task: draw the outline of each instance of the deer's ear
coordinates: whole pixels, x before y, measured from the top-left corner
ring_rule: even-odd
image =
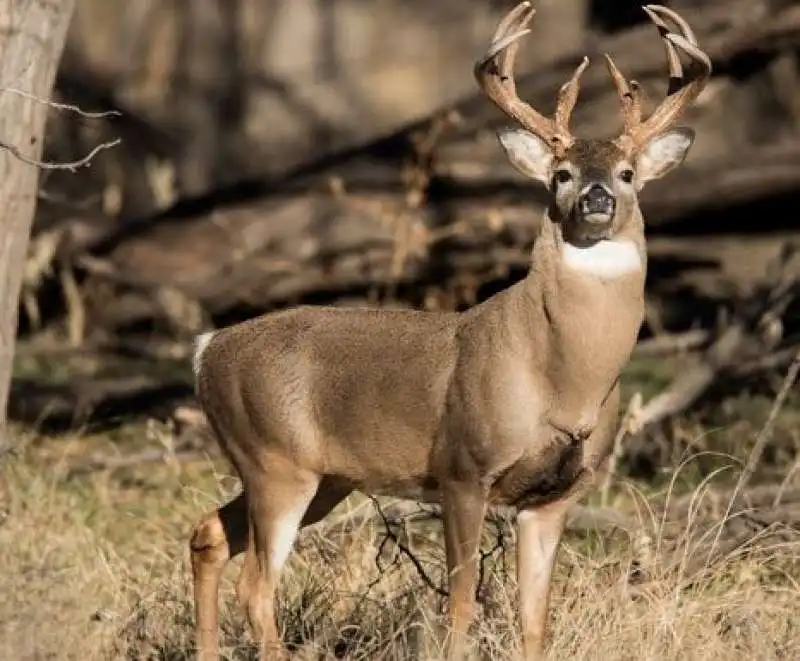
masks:
[[[530,132],[523,129],[503,129],[498,132],[498,138],[513,166],[524,175],[538,181],[546,186],[549,184],[554,157],[553,153],[545,141]]]
[[[693,129],[687,128],[676,128],[656,136],[650,140],[641,152],[637,160],[637,186],[640,190],[649,181],[662,177],[682,163],[694,141],[695,133]]]

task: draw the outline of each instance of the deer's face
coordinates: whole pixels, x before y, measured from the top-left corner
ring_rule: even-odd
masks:
[[[693,141],[694,133],[689,129],[679,128],[664,133],[654,138],[637,153],[628,155],[613,141],[577,139],[563,155],[557,155],[544,140],[523,129],[513,129],[501,131],[499,138],[512,164],[521,172],[545,185],[552,196],[551,217],[561,224],[565,239],[574,242],[589,242],[612,238],[638,210],[638,193],[646,182],[662,176],[682,163]]]

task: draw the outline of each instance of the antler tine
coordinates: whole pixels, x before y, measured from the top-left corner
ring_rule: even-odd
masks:
[[[570,80],[559,89],[557,100],[557,106],[555,114],[555,123],[558,129],[563,132],[569,133],[569,122],[576,103],[580,88],[580,80],[589,63],[589,57],[584,57],[581,62],[576,68]]]
[[[633,130],[641,121],[641,104],[640,89],[638,85],[635,81],[628,81],[622,74],[609,54],[604,54],[606,61],[607,67],[618,93],[622,107],[623,123],[623,132],[626,134]]]
[[[530,1],[525,0],[512,9],[500,23],[494,34],[493,39],[486,53],[474,66],[474,75],[482,91],[501,109],[510,117],[522,126],[549,143],[554,148],[564,152],[574,140],[568,130],[558,125],[555,121],[544,116],[517,96],[513,70],[515,58],[519,47],[519,40],[530,32],[528,25],[535,13]],[[571,93],[565,100],[574,106]],[[577,78],[582,71],[577,71],[570,83]],[[577,90],[573,94],[577,98]]]
[[[683,112],[699,95],[706,86],[712,71],[712,64],[709,56],[698,47],[696,37],[687,22],[674,11],[658,5],[647,5],[644,10],[659,30],[666,53],[670,77],[667,96],[646,121],[638,122],[629,129],[627,128],[617,141],[628,147],[639,148],[651,138],[665,130],[678,119]],[[691,58],[695,76],[687,82],[680,59],[679,50]],[[670,31],[663,18],[668,18],[678,26],[681,35]]]
[[[631,114],[637,123],[641,122],[642,108],[642,90],[639,83],[634,80],[629,81],[632,95]]]
[[[515,83],[513,75],[513,66],[518,48],[520,38],[528,34],[530,30],[527,26],[533,17],[536,11],[528,0],[520,3],[503,18],[496,29],[487,53],[474,65],[474,75],[483,89],[487,81],[487,73],[500,77],[500,81],[511,93],[515,93]]]
[[[492,45],[496,44],[501,40],[507,37],[515,25],[519,31],[526,27],[532,18],[536,11],[528,0],[520,3],[505,16],[498,25],[492,39]]]
[[[669,73],[667,95],[671,95],[679,89],[683,83],[683,67],[675,47],[668,38],[670,32],[669,28],[660,16],[661,10],[666,10],[666,15],[682,29],[685,36],[687,28],[693,39],[694,35],[685,20],[678,16],[674,11],[655,5],[649,5],[642,8],[658,28],[664,47],[668,63]]]
[[[664,17],[674,22],[679,28],[683,36],[692,44],[697,45],[697,40],[693,30],[686,20],[673,10],[661,5],[650,4],[643,7],[643,8],[653,20],[653,14]],[[659,25],[666,28],[662,21]]]

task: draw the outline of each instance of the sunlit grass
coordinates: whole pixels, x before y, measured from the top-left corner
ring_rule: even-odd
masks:
[[[72,469],[86,453],[119,450],[120,438],[74,436],[46,439],[21,431],[18,455],[7,459],[3,471],[0,540],[0,659],[190,659],[194,639],[187,546],[189,532],[200,514],[231,496],[238,487],[225,464],[212,457],[179,465],[153,463],[117,471],[76,474]],[[800,539],[790,533],[770,537],[761,544],[729,552],[692,583],[681,571],[681,558],[705,552],[709,538],[687,533],[702,527],[692,516],[664,525],[658,514],[668,491],[645,492],[619,483],[612,502],[640,521],[648,550],[623,533],[568,534],[559,557],[552,603],[552,659],[790,659],[800,646]],[[371,523],[346,532],[328,528],[309,531],[301,537],[280,586],[279,623],[299,659],[434,659],[440,657],[442,599],[420,581],[411,564],[397,557],[393,545],[385,545],[379,572],[375,558],[384,531]],[[512,533],[507,534],[505,557],[496,554],[487,575],[482,611],[474,632],[482,658],[515,659],[519,651],[515,622]],[[228,659],[256,658],[231,587],[236,574],[233,564],[224,576],[222,621],[224,653]],[[413,530],[410,538],[435,580],[441,576],[444,557],[437,525]],[[647,560],[648,582],[634,595],[626,581],[633,561]],[[673,489],[688,489],[689,477],[672,480]],[[344,516],[358,497],[339,507],[332,516]],[[131,446],[141,436],[128,429]],[[487,545],[494,539],[487,525]],[[684,469],[691,474],[694,459]]]

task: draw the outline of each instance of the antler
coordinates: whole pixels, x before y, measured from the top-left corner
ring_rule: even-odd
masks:
[[[623,132],[616,141],[623,150],[637,151],[652,138],[665,130],[677,120],[688,106],[695,100],[706,86],[712,71],[711,59],[698,46],[695,34],[687,22],[674,11],[660,5],[648,5],[642,8],[658,28],[664,45],[669,67],[669,83],[666,97],[646,121],[642,121],[640,90],[637,83],[624,78],[609,55],[605,55],[608,68],[621,100],[623,119]],[[692,81],[685,80],[678,49],[692,58],[692,64],[700,67]],[[671,20],[679,27],[680,34],[672,33],[665,23],[664,18]]]
[[[559,89],[557,107],[554,119],[547,118],[517,96],[513,68],[520,38],[531,32],[528,25],[536,11],[528,0],[520,3],[500,22],[486,54],[475,64],[474,75],[484,93],[509,116],[525,128],[549,143],[556,152],[563,154],[575,140],[569,129],[569,121],[577,99],[581,77],[589,62],[588,58],[583,58],[570,79]]]

